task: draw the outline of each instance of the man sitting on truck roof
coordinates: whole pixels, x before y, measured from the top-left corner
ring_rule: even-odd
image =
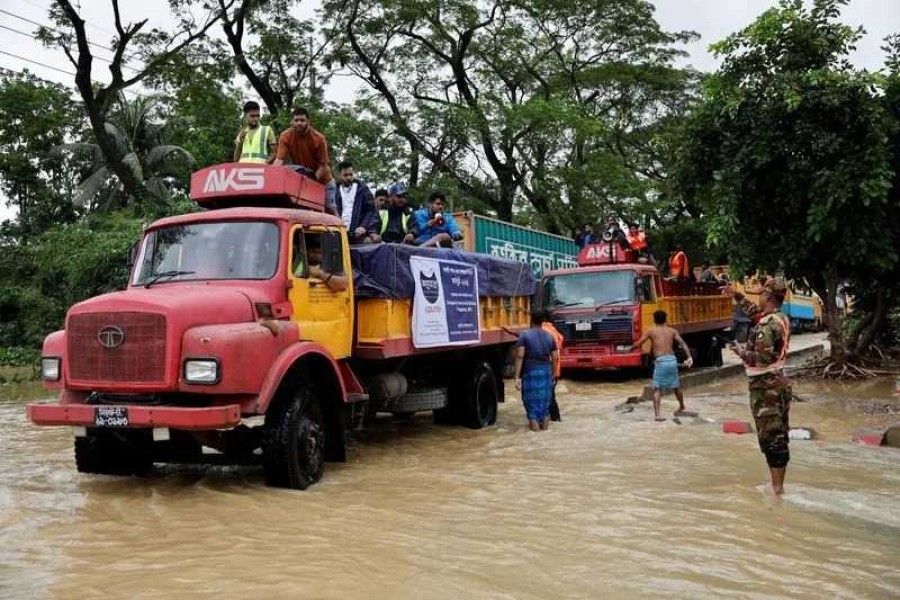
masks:
[[[444,205],[445,197],[443,192],[435,191],[430,194],[427,206],[415,212],[415,216],[418,235],[415,240],[416,245],[424,247],[452,247],[454,242],[462,239],[463,235],[454,218],[451,214],[444,214]]]
[[[412,243],[416,237],[414,211],[407,203],[408,190],[403,183],[396,183],[388,187],[389,203],[379,211],[380,225],[380,237],[383,242],[390,243]]]
[[[326,187],[325,193],[326,211],[332,214],[338,215],[334,203],[334,195],[336,191],[336,185],[330,169],[330,161],[327,141],[324,135],[310,125],[309,111],[304,108],[295,108],[292,113],[292,125],[280,134],[275,159],[272,164],[276,166],[286,165],[299,167]]]
[[[380,241],[378,234],[378,217],[375,211],[373,198],[371,192],[366,184],[355,177],[354,167],[350,161],[344,160],[338,166],[340,182],[334,200],[338,214],[347,230],[348,236],[351,244],[362,244]]]

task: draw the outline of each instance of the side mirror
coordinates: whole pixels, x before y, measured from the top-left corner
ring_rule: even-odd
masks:
[[[130,273],[136,261],[138,254],[140,246],[140,239],[132,244],[127,252],[126,261],[126,268]]]

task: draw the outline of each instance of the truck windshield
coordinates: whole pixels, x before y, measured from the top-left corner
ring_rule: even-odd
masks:
[[[578,273],[549,277],[545,279],[542,299],[544,308],[551,310],[564,307],[583,307],[594,308],[604,305],[626,304],[634,301],[635,285],[635,274],[630,270],[584,273]]]
[[[168,227],[153,231],[145,237],[132,283],[139,286],[157,282],[219,279],[262,280],[271,278],[276,272],[279,253],[279,230],[276,224],[269,222],[212,222]]]

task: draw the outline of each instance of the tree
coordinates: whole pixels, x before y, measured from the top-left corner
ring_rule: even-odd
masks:
[[[853,70],[846,57],[862,33],[837,21],[845,0],[816,0],[810,9],[800,0],[781,0],[778,6],[763,13],[754,23],[712,47],[723,60],[722,67],[706,83],[703,100],[685,127],[680,148],[679,190],[689,201],[701,204],[710,221],[709,241],[724,244],[737,271],[760,269],[770,272],[783,271],[788,278],[806,278],[825,304],[833,361],[843,366],[848,350],[854,353],[863,350],[845,337],[836,301],[839,286],[848,283],[871,290],[882,299],[880,311],[884,309],[885,291],[896,288],[896,278],[888,279],[898,260],[898,209],[895,174],[892,170],[889,134],[896,126],[885,107],[883,77]]]
[[[154,121],[155,99],[143,97],[130,101],[120,96],[106,123],[106,135],[114,141],[119,160],[128,167],[132,177],[144,190],[144,197],[166,205],[172,198],[171,188],[177,186],[180,178],[182,189],[187,189],[190,169],[195,160],[183,147],[166,143],[168,126]],[[99,144],[87,142],[73,142],[60,145],[59,150],[68,151],[82,166],[87,176],[79,183],[79,193],[72,201],[77,205],[109,210],[123,207],[122,188],[112,176],[112,170]]]
[[[215,0],[215,7],[223,16],[221,24],[229,48],[239,72],[244,76],[251,87],[262,99],[274,119],[287,112],[301,100],[318,107],[322,105],[323,91],[331,76],[330,70],[317,69],[329,45],[329,40],[319,35],[317,25],[309,20],[296,19],[291,12],[299,4],[299,0],[243,0],[236,3],[230,0]]]
[[[166,67],[170,60],[203,36],[219,19],[222,13],[220,8],[207,9],[199,20],[191,11],[191,5],[183,6],[173,2],[173,8],[180,8],[174,15],[178,22],[177,31],[170,32],[155,28],[147,31],[147,19],[123,24],[118,0],[110,0],[116,34],[111,42],[112,58],[109,65],[111,79],[108,84],[97,83],[93,78],[94,57],[85,22],[69,0],[57,0],[49,12],[49,17],[56,27],[44,27],[39,30],[39,36],[48,45],[58,47],[76,69],[75,84],[82,101],[89,125],[107,168],[121,183],[128,197],[139,198],[147,191],[140,176],[125,158],[126,154],[107,125],[108,116],[120,95]],[[233,4],[233,0],[225,1],[226,8]]]
[[[546,219],[548,228],[559,229],[560,223],[551,216],[561,205],[578,204],[584,199],[577,184],[587,176],[603,188],[605,173],[596,166],[609,164],[599,154],[621,155],[627,134],[646,124],[647,108],[658,100],[657,86],[672,72],[673,44],[692,38],[688,33],[664,33],[653,18],[652,4],[642,0],[578,2],[571,0],[412,2],[405,0],[366,4],[357,0],[335,0],[325,3],[325,13],[335,16],[336,59],[348,65],[381,99],[398,134],[408,143],[413,175],[421,168],[454,180],[461,192],[490,207],[501,218],[511,220],[520,194]]]
[[[85,125],[76,102],[71,97],[71,91],[60,85],[41,80],[25,70],[21,73],[0,72],[0,190],[17,209],[18,216],[13,233],[15,237],[24,242],[56,223],[72,222],[76,215],[68,194],[74,187],[73,178],[62,161],[52,155],[52,149],[78,133]]]

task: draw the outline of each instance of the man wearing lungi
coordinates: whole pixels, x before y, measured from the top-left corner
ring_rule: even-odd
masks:
[[[652,384],[654,392],[653,399],[654,416],[656,421],[665,421],[660,416],[661,395],[663,390],[674,390],[676,396],[680,406],[675,416],[679,415],[685,411],[684,399],[678,375],[678,365],[674,350],[674,343],[678,343],[688,357],[684,363],[689,369],[693,363],[689,348],[680,335],[676,330],[666,325],[667,315],[665,311],[659,310],[654,312],[654,326],[644,333],[638,341],[632,345],[632,349],[640,348],[647,340],[651,341],[651,351],[655,358]]]

